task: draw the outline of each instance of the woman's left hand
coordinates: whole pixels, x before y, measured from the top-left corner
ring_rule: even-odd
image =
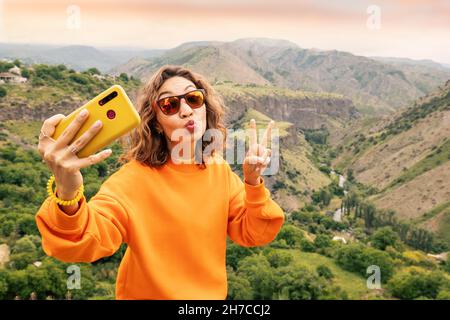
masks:
[[[267,148],[267,144],[270,139],[271,142],[271,130],[275,121],[270,121],[263,136],[260,144],[257,143],[257,134],[256,123],[254,119],[251,119],[250,124],[250,134],[249,149],[244,160],[243,165],[243,169],[244,179],[246,183],[253,185],[257,185],[261,182],[260,177],[261,173],[265,170],[269,162],[270,162],[271,150]]]

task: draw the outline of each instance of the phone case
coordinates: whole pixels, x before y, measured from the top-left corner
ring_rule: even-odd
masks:
[[[84,108],[88,109],[89,113],[88,117],[70,143],[75,141],[86,131],[93,125],[96,120],[101,120],[103,124],[101,129],[82,149],[77,152],[77,156],[81,158],[95,153],[99,150],[110,144],[115,140],[138,126],[141,120],[139,115],[123,88],[119,85],[114,85],[103,92],[79,108],[74,111],[59,123],[56,128],[52,138],[57,139],[67,127]],[[102,101],[111,94],[115,95],[114,91],[118,94],[115,97],[101,105]]]

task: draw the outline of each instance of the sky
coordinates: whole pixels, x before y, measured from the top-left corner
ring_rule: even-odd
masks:
[[[0,0],[0,42],[13,43],[70,44],[90,45],[100,47],[118,46],[167,49],[189,41],[231,41],[242,38],[262,37],[289,40],[304,48],[347,51],[358,55],[404,57],[415,59],[430,59],[450,65],[450,0],[289,0],[93,0]]]

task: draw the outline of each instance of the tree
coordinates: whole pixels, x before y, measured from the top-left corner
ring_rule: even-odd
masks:
[[[332,197],[331,193],[328,190],[322,189],[321,190],[313,193],[312,198],[313,202],[317,204],[321,204],[324,206],[330,205],[329,204],[330,202]]]
[[[5,97],[7,95],[7,91],[4,87],[0,86],[0,97]]]
[[[87,71],[88,73],[93,75],[94,74],[99,75],[102,73],[96,68],[89,68]]]
[[[347,171],[347,179],[349,182],[353,182],[355,181],[354,172],[353,174],[353,169],[349,168]]]
[[[128,82],[129,79],[127,74],[125,73],[121,73],[119,76],[120,79],[125,82]]]
[[[433,236],[430,231],[418,228],[414,228],[409,232],[407,240],[406,238],[406,243],[414,247],[422,250],[428,252],[432,249],[433,245]]]
[[[50,292],[52,292],[52,285],[51,276],[45,268],[41,268],[42,266],[38,268],[32,265],[27,268],[28,278],[28,282],[29,288],[33,290],[37,296],[37,299],[45,299]]]
[[[312,221],[312,215],[310,212],[300,211],[296,211],[291,214],[292,219],[301,223],[302,224],[310,224]]]
[[[443,290],[439,292],[436,298],[438,300],[450,300],[450,290]]]
[[[376,230],[374,234],[372,235],[371,239],[371,243],[373,247],[381,250],[385,250],[387,246],[390,246],[395,247],[399,240],[399,236],[398,235],[391,227],[387,226]]]
[[[14,67],[14,64],[9,62],[1,62],[0,60],[0,72],[6,72],[10,69]]]
[[[26,214],[19,218],[19,219],[17,223],[18,225],[18,231],[20,235],[39,235],[39,233],[34,217],[30,215]]]
[[[28,278],[26,270],[15,270],[8,273],[8,294],[7,292],[8,299],[12,299],[17,295],[23,298],[29,297],[32,291],[29,286],[28,282]]]
[[[256,252],[256,248],[243,247],[234,243],[230,243],[227,245],[226,252],[226,263],[234,269],[232,270],[236,270],[238,266],[238,263],[243,259],[248,256],[250,256]]]
[[[332,272],[330,268],[325,265],[319,265],[318,267],[317,265],[316,271],[319,276],[324,278],[328,280],[334,278],[334,274]]]
[[[24,269],[33,262],[35,261],[36,257],[36,253],[34,252],[21,252],[23,253],[19,253],[11,254],[9,264],[10,267],[16,269],[16,270],[20,270]]]
[[[291,253],[275,249],[268,247],[263,253],[265,254],[271,266],[271,267],[276,268],[289,265],[292,262],[293,258]]]
[[[315,248],[314,244],[310,241],[306,239],[302,239],[300,243],[300,247],[302,251],[307,252],[314,252],[316,248]]]
[[[79,289],[72,290],[70,291],[72,299],[80,300],[84,300],[90,297],[94,294],[95,290],[95,280],[92,273],[92,266],[89,264],[83,264],[80,266],[81,282],[81,288]]]
[[[375,219],[376,209],[374,205],[370,203],[362,203],[361,205],[361,209],[362,217],[364,220],[366,229],[370,229],[374,227],[375,223]]]
[[[28,69],[24,68],[21,70],[21,76],[27,78],[31,77],[30,76],[30,73]]]
[[[450,274],[450,255],[448,255],[446,262],[444,266],[444,268],[446,271],[446,272]]]
[[[388,253],[374,248],[367,247],[367,248],[360,244],[350,244],[339,248],[336,252],[336,260],[339,265],[345,269],[359,274],[365,278],[367,275],[367,268],[372,265],[379,266],[381,273],[381,282],[387,282],[392,277],[394,270],[394,264]]]
[[[253,293],[251,285],[249,281],[245,277],[237,275],[232,269],[228,267],[227,269],[228,281],[228,293],[227,300],[248,300],[253,299]]]
[[[332,241],[331,237],[325,234],[318,234],[314,241],[314,246],[317,248],[324,248],[329,247],[332,245]]]
[[[12,253],[22,253],[27,252],[27,253],[31,252],[35,252],[36,248],[36,246],[29,236],[25,236],[16,241],[16,242],[12,248]]]
[[[406,272],[402,272],[395,275],[388,283],[388,288],[393,296],[402,299],[415,299],[421,297],[435,299],[440,291],[441,288],[449,286],[449,280],[444,276],[442,272],[435,271],[431,272],[423,269],[416,268]]]
[[[331,298],[332,293],[336,291],[333,287],[329,285],[328,281],[316,275],[303,266],[293,266],[289,266],[276,269],[274,277],[276,292],[273,298],[295,300],[304,300],[327,299]]]
[[[285,224],[287,225],[283,225],[276,238],[278,240],[284,239],[288,245],[292,247],[296,247],[300,245],[300,242],[303,237],[303,231],[299,228],[291,224]]]
[[[2,221],[0,224],[0,234],[4,236],[8,236],[14,231],[15,227],[15,223],[13,221],[5,220],[7,221]]]
[[[249,256],[240,261],[238,267],[238,274],[244,276],[249,282],[253,290],[254,295],[254,299],[271,299],[273,294],[274,287],[273,280],[273,274],[272,269],[269,262],[265,256],[262,253]]]
[[[85,85],[89,83],[89,81],[86,76],[80,74],[72,73],[74,74],[70,74],[69,78],[70,80],[79,84]]]
[[[0,270],[0,300],[3,300],[7,298],[8,286],[8,278],[7,271],[1,270]]]

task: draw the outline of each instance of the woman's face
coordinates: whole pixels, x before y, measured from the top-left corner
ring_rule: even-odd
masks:
[[[180,108],[177,114],[169,115],[165,115],[157,106],[156,110],[157,114],[156,116],[157,120],[162,127],[167,140],[169,143],[170,149],[178,142],[188,143],[191,144],[202,138],[206,128],[206,107],[204,102],[200,108],[192,109],[187,103],[183,97],[180,102]],[[157,100],[166,97],[181,95],[194,90],[198,88],[189,80],[183,77],[176,76],[166,80],[161,87],[158,92]],[[195,121],[193,132],[184,126],[191,120]]]

